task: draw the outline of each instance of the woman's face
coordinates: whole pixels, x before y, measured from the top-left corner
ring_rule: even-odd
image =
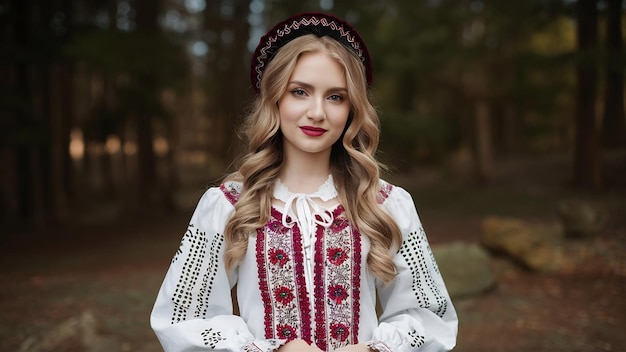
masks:
[[[302,154],[310,155],[315,154],[330,156],[331,146],[341,137],[347,122],[351,106],[348,95],[346,78],[342,66],[334,59],[323,53],[309,53],[300,57],[290,78],[286,89],[278,103],[280,119],[280,126],[283,136],[283,145],[286,156]]]

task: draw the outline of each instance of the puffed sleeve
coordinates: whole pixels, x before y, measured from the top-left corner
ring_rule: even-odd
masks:
[[[458,324],[458,318],[436,263],[410,194],[400,187],[394,187],[382,205],[396,221],[402,232],[403,242],[394,259],[398,274],[391,283],[378,285],[378,292],[382,310],[379,326],[374,332],[372,341],[366,343],[373,349],[386,352],[418,351],[423,352],[448,351],[455,347]]]
[[[224,266],[223,257],[225,246],[223,232],[227,221],[234,211],[234,207],[225,197],[220,188],[209,188],[201,198],[191,219],[189,226],[171,263],[161,287],[151,314],[151,325],[166,352],[197,351],[272,351],[280,346],[285,341],[277,340],[256,340],[241,317],[233,314],[231,290],[237,279],[235,271],[228,275]]]

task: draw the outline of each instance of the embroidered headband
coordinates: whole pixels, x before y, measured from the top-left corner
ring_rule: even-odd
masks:
[[[308,34],[313,34],[319,37],[327,36],[332,38],[339,42],[356,54],[364,65],[365,69],[367,84],[370,85],[372,81],[372,64],[370,55],[364,42],[354,27],[352,27],[349,23],[331,15],[322,13],[303,13],[291,17],[277,24],[262,37],[252,57],[251,68],[251,80],[254,90],[258,93],[260,89],[261,77],[267,65],[278,51],[283,46],[295,38]]]

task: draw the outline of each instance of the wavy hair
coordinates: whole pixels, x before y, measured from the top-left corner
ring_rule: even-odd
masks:
[[[380,185],[379,181],[381,164],[375,159],[379,138],[379,121],[378,116],[368,97],[365,70],[358,57],[334,39],[312,35],[304,35],[293,40],[281,48],[266,68],[261,81],[260,91],[242,129],[248,145],[247,153],[242,159],[238,170],[226,177],[226,181],[237,181],[243,183],[243,187],[233,215],[226,225],[225,234],[226,244],[225,261],[227,269],[233,268],[244,256],[248,243],[248,236],[267,223],[271,213],[273,186],[283,163],[283,148],[279,122],[278,102],[287,88],[288,82],[299,58],[304,54],[321,52],[335,59],[343,67],[346,78],[351,109],[344,135],[332,146],[330,167],[338,192],[339,201],[343,206],[348,220],[372,243],[367,260],[369,268],[375,276],[384,282],[391,282],[397,272],[392,257],[402,241],[400,231],[394,220],[378,204]]]

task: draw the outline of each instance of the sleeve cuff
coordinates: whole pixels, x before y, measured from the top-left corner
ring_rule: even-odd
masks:
[[[277,349],[281,346],[286,343],[287,340],[279,339],[269,339],[267,340],[257,340],[250,342],[243,346],[242,352],[271,352]]]
[[[385,343],[378,341],[372,341],[370,342],[364,343],[367,347],[375,351],[382,352],[393,352]]]

